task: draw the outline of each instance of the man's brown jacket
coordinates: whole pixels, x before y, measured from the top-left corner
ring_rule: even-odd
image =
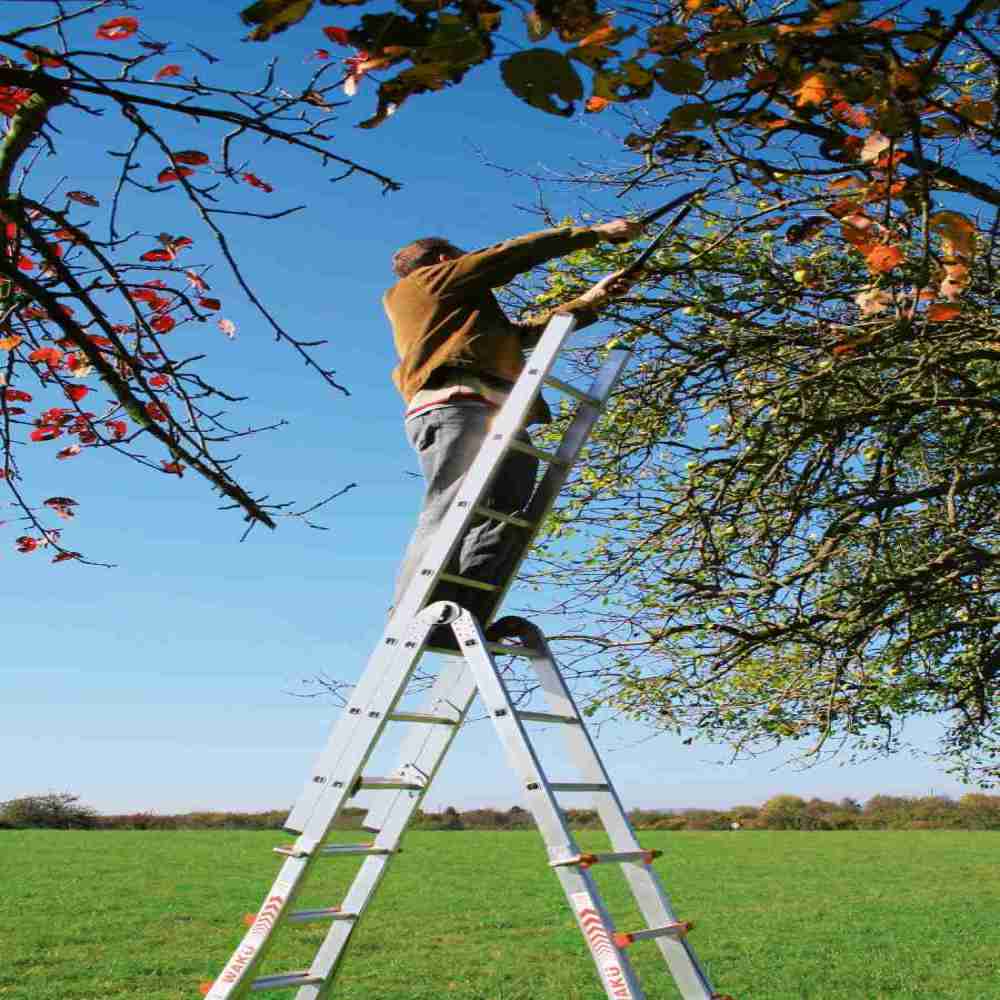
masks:
[[[400,364],[392,372],[394,383],[407,402],[442,369],[502,380],[505,384],[515,382],[523,367],[523,350],[536,342],[551,314],[523,323],[511,323],[501,309],[491,290],[510,282],[515,276],[543,262],[598,243],[601,237],[590,229],[565,227],[530,234],[450,260],[415,269],[386,292],[382,301],[391,323]],[[594,315],[575,300],[558,308],[557,312],[575,312],[580,326],[593,321]],[[536,410],[532,422],[549,418]]]

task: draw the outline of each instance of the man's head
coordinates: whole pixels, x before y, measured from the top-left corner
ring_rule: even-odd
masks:
[[[415,269],[437,263],[444,259],[453,259],[461,256],[464,252],[442,237],[425,237],[412,242],[399,250],[392,256],[392,269],[399,278],[405,277]]]

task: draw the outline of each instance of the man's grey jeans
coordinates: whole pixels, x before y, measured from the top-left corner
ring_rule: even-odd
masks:
[[[437,408],[410,418],[405,423],[406,433],[419,458],[426,486],[425,495],[415,531],[405,553],[397,579],[393,603],[395,607],[418,569],[433,537],[439,528],[490,428],[496,410],[477,404],[455,404]],[[475,519],[460,544],[447,571],[485,582],[498,582],[517,553],[519,530],[495,521]],[[501,512],[515,514],[526,506],[533,492],[538,466],[536,457],[510,450],[494,477],[485,504]],[[443,584],[434,592],[439,599],[455,600],[480,618],[480,608],[492,602],[492,594]],[[519,437],[529,443],[528,433],[521,431]]]

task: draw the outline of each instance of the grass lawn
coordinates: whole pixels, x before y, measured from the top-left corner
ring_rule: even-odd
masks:
[[[642,843],[666,851],[656,864],[674,898],[679,916],[697,923],[691,939],[719,990],[742,1000],[880,1000],[884,998],[998,1000],[1000,991],[1000,833],[941,832],[743,833],[642,833]],[[244,930],[240,916],[256,909],[279,864],[269,848],[287,838],[268,832],[100,832],[0,831],[0,996],[5,1000],[197,1000],[199,982],[214,978]],[[346,1000],[426,1000],[447,996],[477,1000],[602,1000],[604,993],[536,834],[519,832],[416,832],[410,833],[353,941],[333,995]],[[320,924],[288,928],[263,972],[302,968],[324,932]],[[304,906],[336,904],[358,861],[332,858],[299,902]],[[675,1000],[677,993],[652,944],[643,942],[631,950],[650,1000]],[[596,870],[620,929],[637,929],[617,867]],[[602,847],[600,835],[580,835],[585,848]],[[295,996],[287,990],[252,994],[268,998]]]

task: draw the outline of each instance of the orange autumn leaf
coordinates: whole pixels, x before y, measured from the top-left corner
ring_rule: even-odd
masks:
[[[879,244],[872,248],[866,255],[867,262],[872,271],[881,273],[891,270],[900,264],[905,258],[903,251],[897,246]]]
[[[926,315],[927,321],[936,322],[942,322],[954,319],[961,314],[961,307],[947,304],[939,303],[928,308]]]
[[[603,111],[611,102],[605,98],[598,96],[592,96],[587,101],[584,109],[588,112],[595,113]]]
[[[792,92],[796,97],[796,105],[800,107],[811,105],[819,105],[831,95],[833,88],[833,81],[829,75],[822,72],[815,71],[807,74],[803,77],[798,87]]]

